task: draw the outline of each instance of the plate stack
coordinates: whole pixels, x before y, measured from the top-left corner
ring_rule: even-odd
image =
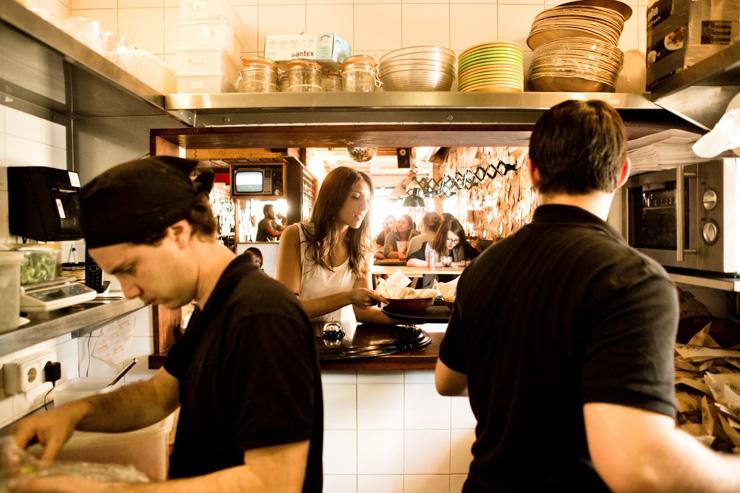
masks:
[[[581,0],[560,5],[542,12],[534,20],[527,43],[535,52],[528,76],[528,86],[537,91],[614,92],[617,78],[622,62],[622,53],[617,47],[624,23],[632,14],[630,6],[615,0]]]
[[[460,54],[458,62],[458,70],[459,78],[458,89],[463,92],[523,92],[524,81],[523,72],[523,54],[521,46],[512,42],[490,42],[469,48]]]
[[[379,69],[379,75],[383,85],[383,89],[387,91],[449,91],[455,78],[455,53],[451,50],[443,47],[429,46],[419,46],[395,50],[387,53],[380,58]]]
[[[612,44],[589,38],[575,37],[551,41],[540,46],[534,52],[534,57],[528,77],[529,85],[537,91],[594,92],[614,92],[617,78],[622,62],[622,52]]]

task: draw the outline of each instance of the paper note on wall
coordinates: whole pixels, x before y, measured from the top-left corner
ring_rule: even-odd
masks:
[[[102,329],[97,341],[92,352],[92,357],[102,361],[114,367],[119,365],[125,360],[130,359],[130,355],[133,341],[133,333],[135,317],[129,316],[109,324]]]

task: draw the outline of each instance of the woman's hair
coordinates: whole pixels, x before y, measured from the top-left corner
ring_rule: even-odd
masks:
[[[398,217],[397,224],[402,220],[405,220],[409,226],[409,228],[406,234],[407,234],[407,240],[410,239],[411,235],[415,230],[415,223],[411,216],[405,214]],[[396,232],[398,235],[398,228],[396,225]],[[399,238],[400,240],[400,236],[399,234]]]
[[[307,254],[312,262],[331,271],[333,262],[332,255],[333,248],[339,240],[335,226],[339,212],[347,199],[354,184],[361,180],[365,182],[373,194],[374,188],[370,176],[363,172],[348,167],[340,166],[331,171],[325,178],[321,186],[310,221],[312,228],[304,228],[308,245]],[[358,229],[349,228],[346,237],[349,254],[349,266],[354,275],[358,277],[363,276],[369,271],[368,256],[373,252],[369,231],[370,211],[369,209]]]
[[[432,242],[432,248],[437,251],[440,256],[448,256],[447,243],[448,232],[452,232],[459,237],[459,242],[452,250],[452,255],[455,261],[465,260],[465,245],[467,241],[466,235],[462,224],[451,214],[445,212],[442,216],[442,222]]]
[[[437,212],[428,212],[423,216],[422,221],[423,228],[429,231],[433,232],[437,232],[441,224],[442,218]]]

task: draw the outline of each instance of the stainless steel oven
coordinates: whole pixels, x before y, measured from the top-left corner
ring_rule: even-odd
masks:
[[[624,188],[623,215],[628,243],[667,266],[738,275],[740,271],[740,158],[725,158],[702,163],[679,166],[674,170],[651,172],[631,177]]]

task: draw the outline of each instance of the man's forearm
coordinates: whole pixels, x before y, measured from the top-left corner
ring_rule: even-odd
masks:
[[[155,483],[129,484],[120,484],[108,489],[109,493],[186,493],[197,492],[220,493],[270,493],[278,491],[283,492],[300,492],[302,484],[294,485],[281,485],[272,483],[268,484],[255,474],[245,465],[223,470],[203,476]]]
[[[91,396],[84,400],[89,406],[84,416],[75,428],[84,431],[124,432],[141,428],[155,423],[167,417],[177,407],[157,391],[150,381],[143,381],[127,385],[113,392]]]

